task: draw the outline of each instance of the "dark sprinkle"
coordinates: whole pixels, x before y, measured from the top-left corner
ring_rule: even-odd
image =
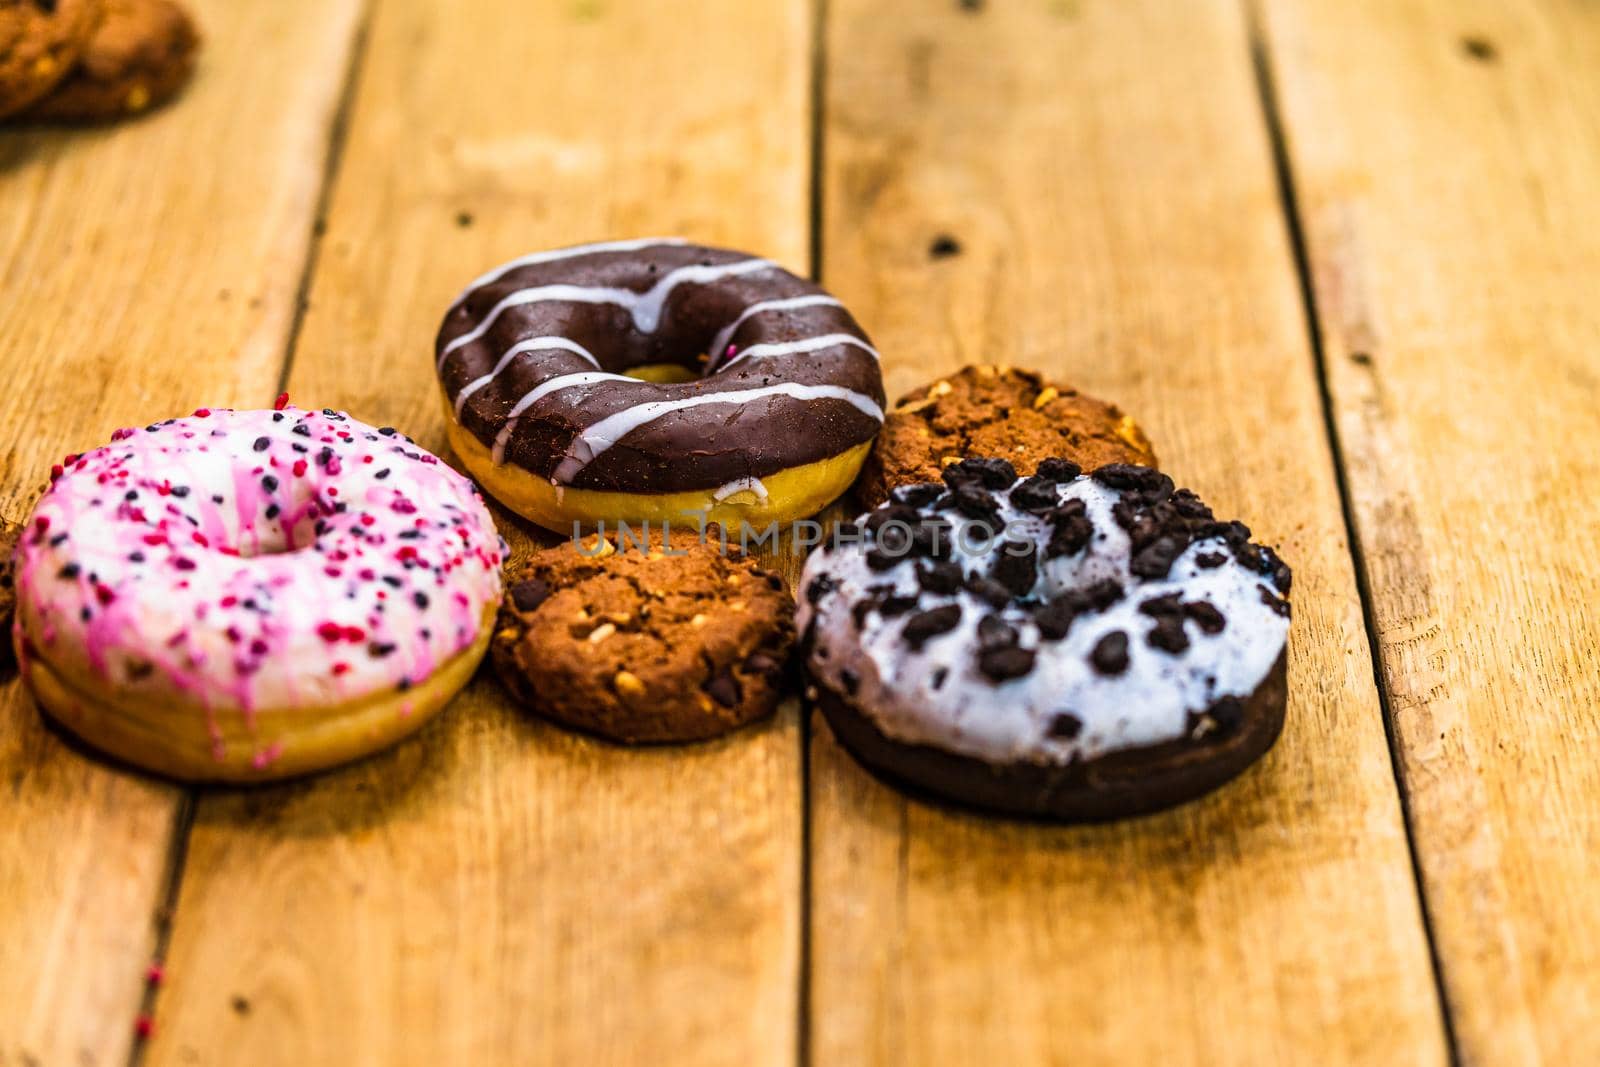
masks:
[[[938,690],[942,687],[948,676],[948,668],[944,667],[938,667],[932,673],[930,679],[931,688]]]
[[[182,499],[187,497],[190,493],[190,487],[180,485],[171,487],[170,491],[173,496]]]
[[[277,518],[280,513],[280,507],[276,504],[271,504],[266,508],[264,513],[266,518],[270,520]]]
[[[270,446],[270,439],[264,435],[256,439],[253,443],[253,451],[260,452],[267,450]]]
[[[58,574],[58,578],[69,580],[77,578],[81,572],[81,568],[79,564],[69,562],[59,569]]]
[[[957,255],[962,251],[961,246],[955,238],[945,234],[941,234],[935,237],[929,246],[928,255],[933,259],[941,259]]]
[[[385,468],[375,473],[374,477],[378,480],[382,480],[386,479],[390,476],[391,472],[390,468]]]
[[[292,428],[292,432],[300,436],[311,437],[311,432],[309,426],[302,422],[297,424]]]
[[[1082,722],[1079,717],[1069,712],[1059,712],[1052,719],[1048,731],[1050,738],[1069,740],[1076,738],[1082,730]]]
[[[261,484],[264,490],[268,492],[273,492],[277,489],[279,484],[278,479],[274,476],[269,474],[262,477]]]
[[[420,609],[426,609],[429,605],[430,601],[426,593],[419,591],[414,592],[412,599],[415,605]]]
[[[1119,631],[1112,631],[1101,638],[1096,644],[1090,654],[1089,661],[1092,667],[1101,674],[1110,675],[1121,675],[1129,666],[1128,641],[1126,633]]]
[[[954,629],[960,623],[961,609],[959,605],[951,604],[912,615],[905,624],[902,635],[907,644],[914,649],[920,649],[930,638]]]

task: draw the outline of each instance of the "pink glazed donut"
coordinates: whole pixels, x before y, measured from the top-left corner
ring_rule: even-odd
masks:
[[[17,546],[14,639],[22,674],[41,706],[84,742],[131,763],[181,780],[248,781],[290,777],[362,756],[416,729],[460,689],[484,655],[500,593],[503,544],[473,484],[391,428],[372,428],[338,412],[291,409],[280,400],[279,410],[212,410],[114,434],[111,444],[58,465]]]

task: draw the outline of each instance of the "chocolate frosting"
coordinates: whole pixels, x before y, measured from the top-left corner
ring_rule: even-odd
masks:
[[[503,265],[473,282],[446,314],[437,339],[437,371],[460,424],[491,449],[497,462],[512,463],[558,485],[588,489],[652,493],[712,489],[838,455],[873,438],[882,422],[883,390],[877,353],[850,312],[818,286],[762,258],[667,238],[594,244],[532,255]],[[650,364],[676,364],[698,375],[693,381],[665,384],[629,378],[628,370]]]

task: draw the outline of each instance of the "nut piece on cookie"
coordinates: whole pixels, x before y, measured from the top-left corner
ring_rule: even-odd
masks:
[[[1154,450],[1140,427],[1117,407],[1023,369],[976,364],[908,393],[891,409],[855,489],[868,508],[882,504],[896,486],[939,481],[943,468],[967,456],[991,457],[1008,459],[1020,475],[1031,475],[1041,459],[1063,457],[1090,471],[1113,462],[1155,466]]]
[[[138,114],[167,102],[183,88],[193,73],[201,38],[189,13],[172,0],[104,0],[105,15],[69,76],[25,115],[29,120],[75,122],[101,122]]]
[[[629,540],[570,542],[536,552],[509,582],[490,652],[500,679],[518,700],[537,713],[558,723],[620,742],[678,742],[713,738],[771,713],[778,704],[794,644],[794,602],[782,578],[692,529],[674,529],[668,539],[652,528],[648,550]]]

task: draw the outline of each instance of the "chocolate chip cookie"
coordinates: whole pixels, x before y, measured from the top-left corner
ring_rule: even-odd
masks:
[[[1115,406],[1059,384],[1051,384],[1039,373],[1016,368],[981,365],[968,367],[903,396],[889,413],[855,488],[866,507],[881,505],[895,486],[939,481],[942,469],[964,457],[995,457],[1007,459],[1021,474],[1031,474],[1040,460],[1060,456],[1088,470],[1118,462],[1155,466],[1154,449],[1137,424]]]
[[[91,38],[102,15],[102,0],[0,0],[0,118],[20,112],[45,95],[66,77]]]
[[[794,603],[784,580],[720,544],[715,532],[701,540],[693,529],[673,529],[665,539],[657,531],[644,546],[628,539],[570,542],[536,552],[509,583],[490,653],[500,679],[522,703],[555,722],[621,742],[676,742],[712,738],[773,712],[778,702],[794,643]]]
[[[26,113],[28,120],[84,122],[106,121],[140,113],[167,102],[181,90],[193,73],[201,38],[189,13],[171,0],[104,0],[105,15],[69,76]]]

